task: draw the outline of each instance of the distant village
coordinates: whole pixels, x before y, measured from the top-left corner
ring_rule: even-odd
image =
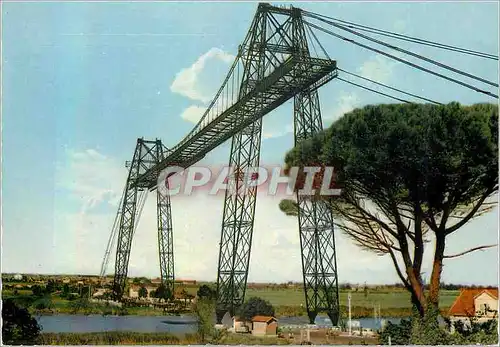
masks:
[[[106,289],[111,287],[113,283],[113,276],[100,277],[96,275],[69,275],[61,274],[57,275],[37,274],[2,273],[2,277],[3,287],[7,289],[30,289],[34,285],[47,285],[50,280],[60,283],[76,286],[92,286],[92,291],[97,291]],[[128,295],[134,297],[138,288],[144,286],[149,291],[157,288],[162,283],[160,278],[131,277],[127,280],[130,288]],[[339,284],[339,290],[351,290],[355,292],[362,291],[367,289],[374,290],[395,288],[399,288],[403,289],[403,285],[399,283],[391,284],[367,284],[366,282],[353,284],[349,283],[343,283]],[[302,289],[303,285],[302,282],[289,281],[285,283],[259,283],[249,282],[246,288],[255,289],[280,289],[293,288]],[[459,290],[463,288],[479,289],[484,287],[477,285],[453,284],[442,284],[441,288],[447,290]],[[185,286],[198,286],[202,284],[214,283],[189,279],[176,279],[174,284]],[[497,288],[495,287],[487,286],[483,288]]]

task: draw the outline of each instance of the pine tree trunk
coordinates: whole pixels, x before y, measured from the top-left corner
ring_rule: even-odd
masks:
[[[445,246],[445,236],[437,233],[436,236],[436,246],[432,272],[430,281],[430,285],[428,297],[428,304],[433,306],[434,309],[439,310],[439,297],[440,289],[441,275],[443,267],[443,262]]]

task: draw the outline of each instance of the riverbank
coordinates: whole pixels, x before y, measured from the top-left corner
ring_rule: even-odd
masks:
[[[32,307],[29,308],[30,313],[34,315],[103,315],[126,316],[130,315],[139,316],[177,316],[180,314],[189,314],[191,310],[186,310],[182,312],[170,312],[148,307],[115,307],[103,304],[92,303],[82,306],[63,306],[40,309]],[[290,306],[282,305],[275,307],[275,314],[276,318],[289,317],[307,317],[307,313],[304,307],[298,306]],[[401,307],[399,308],[389,308],[379,309],[380,316],[385,317],[405,318],[411,316],[411,309],[407,307]],[[351,314],[353,319],[366,318],[371,318],[375,315],[373,309],[355,306],[351,308]],[[446,316],[449,309],[448,307],[440,308],[441,315]],[[341,306],[341,312],[347,312],[347,307]]]
[[[200,342],[195,334],[187,334],[183,336],[178,336],[167,333],[147,333],[125,332],[100,332],[98,333],[42,333],[40,340],[41,344],[46,345],[187,345],[200,344]],[[291,344],[288,340],[275,337],[256,337],[248,334],[242,335],[230,334],[221,341],[221,344],[228,345],[278,345]]]
[[[146,333],[124,332],[100,332],[98,333],[42,333],[40,339],[40,344],[47,345],[186,345],[201,344],[195,334],[188,334],[181,337],[166,333]],[[220,341],[220,345],[279,345],[300,344],[300,339],[299,334],[295,334],[295,337],[290,339],[271,336],[257,337],[250,334],[229,334]],[[310,332],[311,343],[315,344],[342,345],[374,345],[378,344],[378,338],[347,336],[332,336],[328,337],[323,331]]]
[[[124,308],[108,306],[101,304],[90,304],[89,306],[83,307],[57,307],[41,309],[30,307],[29,311],[32,315],[99,315],[128,316],[132,315],[137,316],[178,316],[179,312],[174,313],[147,307],[124,307]],[[289,306],[283,305],[275,307],[275,314],[276,318],[289,317],[307,317],[307,313],[304,307],[296,306]],[[411,316],[411,309],[407,307],[401,307],[399,308],[389,308],[379,309],[380,316],[385,317],[405,318]],[[352,319],[367,318],[371,318],[375,315],[372,308],[353,306],[351,310]],[[441,315],[446,316],[449,309],[448,307],[440,308]],[[348,307],[341,306],[341,312],[348,312]],[[189,314],[191,310],[186,310],[180,314]]]
[[[121,332],[115,331],[113,332],[77,333],[42,333],[40,339],[42,345],[114,345],[123,344],[162,345],[170,345],[181,344],[180,338],[168,333],[149,333],[127,332]]]
[[[305,307],[297,306],[287,306],[284,305],[280,306],[275,306],[275,314],[276,318],[289,317],[307,317],[307,313]],[[396,307],[392,308],[380,308],[379,315],[383,317],[406,318],[411,316],[412,312],[410,307]],[[354,306],[351,309],[351,315],[352,319],[367,318],[374,318],[374,309],[366,307]],[[449,307],[442,307],[440,310],[442,316],[447,316],[447,312],[449,311]],[[340,312],[348,312],[348,307],[344,306],[340,306]]]

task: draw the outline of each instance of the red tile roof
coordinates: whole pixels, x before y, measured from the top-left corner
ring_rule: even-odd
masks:
[[[485,292],[493,297],[493,298],[498,300],[498,288],[490,289],[462,289],[459,295],[453,304],[448,312],[450,316],[464,316],[471,317],[475,315],[474,299],[481,294]]]
[[[252,322],[263,322],[267,323],[272,320],[276,320],[277,319],[271,316],[255,316],[252,318]]]

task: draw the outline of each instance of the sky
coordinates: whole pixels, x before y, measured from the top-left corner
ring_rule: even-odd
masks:
[[[251,23],[258,3],[36,2],[2,2],[2,272],[98,274],[127,173],[124,162],[131,160],[138,136],[150,139],[160,138],[167,147],[172,147],[188,133],[220,86]],[[298,3],[294,5],[317,13],[408,35],[498,55],[498,3],[347,3]],[[172,197],[176,278],[216,280],[223,203],[221,196]],[[497,101],[487,96],[430,75],[344,41],[318,33],[318,38],[339,67],[389,85],[445,103],[455,101],[465,104]],[[278,205],[281,197],[258,196],[248,281],[257,282],[300,281],[302,277],[297,219],[281,214]],[[362,283],[393,283],[399,281],[390,259],[361,250],[339,232],[335,232],[339,282]],[[129,275],[155,277],[159,275],[155,198],[151,192],[132,245]],[[498,281],[498,249],[495,248],[444,261],[443,282],[495,285]],[[264,118],[261,164],[282,166],[286,152],[292,147],[292,103],[288,102]],[[319,90],[325,128],[354,107],[394,101],[335,80]],[[498,83],[498,62],[409,43],[391,41],[413,51]],[[456,253],[474,246],[498,243],[498,214],[496,210],[471,222],[448,238],[447,252]],[[229,141],[209,154],[205,161],[212,165],[227,165],[229,153]],[[432,242],[426,247],[424,277],[429,278],[433,247]],[[114,267],[114,254],[108,270]]]

